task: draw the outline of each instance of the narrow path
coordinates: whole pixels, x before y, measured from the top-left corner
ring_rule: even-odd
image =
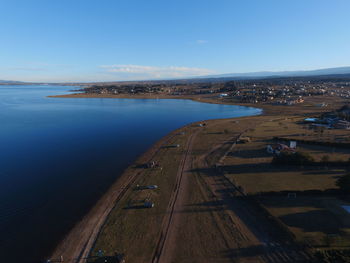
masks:
[[[197,131],[190,135],[185,146],[185,151],[182,159],[180,163],[176,178],[176,183],[171,197],[168,206],[165,217],[164,217],[161,229],[161,232],[153,258],[152,263],[166,263],[171,262],[172,254],[174,250],[174,246],[176,245],[176,230],[179,226],[179,222],[181,215],[180,213],[176,213],[182,208],[185,198],[187,191],[188,180],[186,174],[190,170],[191,160],[191,152],[194,140],[199,131]]]

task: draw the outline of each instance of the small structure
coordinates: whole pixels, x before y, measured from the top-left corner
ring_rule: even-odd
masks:
[[[290,141],[289,143],[290,145],[288,146],[292,149],[296,149],[297,145],[297,142],[295,141]]]
[[[306,118],[305,117],[304,122],[310,123],[314,123],[318,121],[318,119],[316,118]]]
[[[150,194],[147,198],[139,200],[130,200],[125,208],[126,209],[138,209],[149,208],[153,208],[155,204],[151,201],[150,196]]]
[[[147,169],[148,168],[154,168],[159,167],[159,165],[156,161],[152,161],[146,164]]]
[[[95,263],[124,263],[126,262],[124,254],[117,253],[116,252],[114,256],[100,256],[100,255],[96,257],[91,257],[91,262],[90,259],[87,260],[88,263],[92,262]]]
[[[150,185],[145,187],[148,189],[156,189],[159,187],[156,185]]]
[[[321,107],[326,107],[329,105],[327,103],[323,102],[321,103],[319,103],[314,106]]]
[[[284,144],[279,143],[277,144],[269,145],[268,144],[266,149],[268,153],[273,154],[279,155],[282,152],[288,152],[295,153],[295,149],[291,148]]]
[[[178,148],[181,146],[179,144],[176,144],[172,145],[164,146],[164,148]]]
[[[243,143],[241,144],[247,143],[251,141],[250,137],[240,137],[237,141],[237,143]]]
[[[158,186],[156,185],[149,185],[143,186],[137,185],[136,188],[138,190],[145,190],[149,189],[151,190],[158,189]]]
[[[144,202],[144,207],[147,208],[153,208],[154,207],[154,203],[148,200]]]

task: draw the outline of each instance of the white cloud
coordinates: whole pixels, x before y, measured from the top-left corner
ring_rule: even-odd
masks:
[[[13,71],[45,71],[48,69],[41,67],[37,67],[25,66],[23,67],[14,67],[6,68],[6,70]]]
[[[199,44],[205,44],[209,42],[206,40],[196,40],[196,43]]]
[[[106,70],[106,72],[113,73],[121,77],[140,79],[145,78],[145,79],[150,78],[177,78],[197,76],[202,76],[211,74],[216,73],[212,70],[203,68],[183,67],[176,66],[160,67],[151,66],[135,65],[103,65],[99,67]]]

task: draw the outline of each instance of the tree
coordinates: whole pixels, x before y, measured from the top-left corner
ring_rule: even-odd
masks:
[[[345,193],[350,193],[350,174],[347,174],[337,179],[336,184],[340,189],[342,191]]]
[[[324,155],[321,159],[321,162],[324,163],[328,163],[330,161],[330,157],[328,155]]]
[[[314,161],[313,157],[307,153],[303,152],[298,152],[294,153],[288,152],[283,152],[278,155],[274,156],[272,163],[277,164],[296,165],[307,165],[313,163]]]

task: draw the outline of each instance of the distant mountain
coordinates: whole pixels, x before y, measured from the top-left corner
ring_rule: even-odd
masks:
[[[12,81],[4,80],[0,80],[0,84],[24,84],[24,82],[18,81]]]
[[[203,78],[235,78],[239,79],[254,78],[258,78],[281,77],[295,77],[314,76],[331,75],[346,74],[350,74],[350,67],[338,67],[336,68],[330,68],[314,70],[298,71],[281,71],[277,72],[267,71],[258,72],[244,73],[231,73],[215,75],[206,76],[200,77]]]
[[[307,77],[326,78],[328,77],[344,79],[342,78],[350,79],[350,67],[337,67],[335,68],[330,68],[313,70],[295,71],[263,71],[259,72],[239,73],[231,73],[214,75],[210,75],[194,77],[183,79],[184,78],[164,79],[145,80],[131,81],[110,81],[106,82],[102,81],[92,82],[77,82],[55,83],[26,82],[16,81],[0,80],[0,85],[15,85],[13,84],[20,85],[46,84],[55,85],[67,85],[71,86],[74,85],[78,86],[91,85],[123,83],[129,84],[134,83],[152,83],[173,82],[179,83],[208,82],[208,81],[221,82],[235,80],[263,79],[274,78],[284,78],[295,77],[300,78]]]

